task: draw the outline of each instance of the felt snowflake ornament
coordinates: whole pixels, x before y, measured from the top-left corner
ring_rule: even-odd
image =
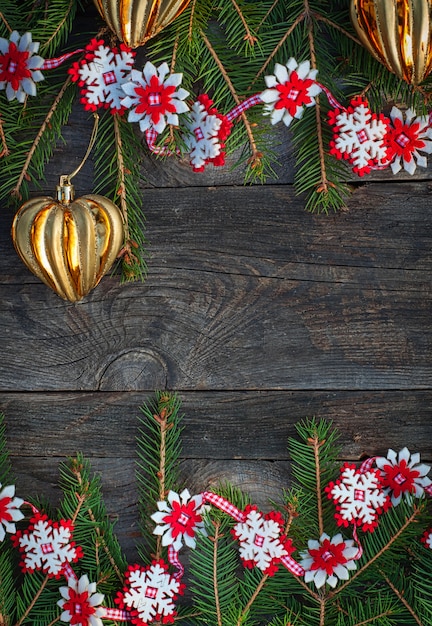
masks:
[[[9,40],[4,38],[0,38],[0,90],[5,89],[7,98],[10,102],[17,98],[18,102],[23,103],[27,95],[36,96],[36,83],[44,79],[43,75],[40,70],[45,60],[36,54],[39,48],[39,42],[33,42],[31,32],[26,32],[21,36],[17,31],[13,31],[10,36]]]
[[[367,102],[360,97],[352,99],[350,106],[346,109],[336,108],[328,112],[329,123],[333,130],[333,138],[330,142],[330,153],[340,159],[346,160],[353,165],[353,171],[361,177],[373,169],[386,167],[388,163],[387,149],[385,141],[389,126],[389,120],[382,113],[378,114],[372,113]]]
[[[62,586],[59,590],[63,598],[57,602],[58,606],[64,610],[60,616],[60,621],[79,626],[103,626],[102,618],[105,614],[104,608],[100,606],[104,599],[104,595],[96,592],[96,583],[90,583],[87,576],[83,575],[78,581],[75,577],[68,578],[68,586]]]
[[[430,528],[424,532],[421,538],[421,542],[428,548],[432,550],[432,529]]]
[[[129,79],[135,56],[135,52],[122,43],[118,48],[110,48],[101,40],[93,39],[86,47],[87,53],[83,59],[72,64],[69,73],[73,81],[78,83],[81,89],[81,100],[86,110],[94,111],[99,108],[110,108],[112,113],[123,113],[125,110],[120,101],[125,96],[121,86]]]
[[[173,576],[168,573],[168,566],[163,560],[153,561],[151,566],[145,567],[137,565],[129,566],[125,574],[125,585],[123,591],[118,593],[115,601],[121,608],[129,611],[131,615],[130,621],[138,626],[146,626],[157,621],[163,624],[173,623],[176,613],[174,601],[179,594],[183,593],[184,586]]]
[[[13,534],[16,532],[15,522],[19,521],[24,518],[24,514],[19,510],[24,501],[14,495],[15,493],[15,489],[14,485],[4,486],[0,493],[0,541],[4,540],[6,532]]]
[[[265,574],[272,575],[277,571],[277,564],[285,557],[290,555],[294,550],[291,540],[285,537],[283,529],[284,520],[279,512],[271,512],[264,514],[258,510],[255,505],[248,505],[244,511],[245,515],[244,521],[237,523],[232,530],[233,535],[240,543],[239,553],[244,565],[249,568],[257,567],[262,570]]]
[[[164,130],[167,124],[178,125],[179,121],[178,114],[187,112],[190,108],[184,101],[189,94],[186,90],[180,87],[182,77],[181,73],[169,74],[168,63],[163,63],[157,69],[152,63],[148,61],[141,72],[133,68],[131,74],[131,80],[121,86],[126,95],[121,102],[123,106],[129,109],[128,122],[139,122],[140,128],[143,132],[152,129],[159,134]]]
[[[405,447],[397,454],[394,450],[389,449],[386,457],[376,457],[375,462],[381,472],[382,484],[385,492],[390,495],[392,504],[395,506],[399,504],[403,495],[407,499],[414,497],[420,498],[424,495],[425,488],[429,487],[432,483],[431,479],[427,475],[431,469],[429,465],[420,463],[420,456],[418,452],[411,455],[407,447]]]
[[[303,116],[305,107],[315,106],[315,98],[321,91],[321,87],[315,82],[317,70],[310,68],[310,61],[305,61],[299,64],[294,58],[290,58],[285,66],[276,62],[273,75],[265,75],[265,82],[268,88],[261,93],[261,100],[265,103],[264,114],[270,115],[271,124],[275,124],[281,121],[288,127],[294,118],[299,119]]]
[[[190,161],[194,171],[199,172],[204,171],[206,165],[210,163],[216,166],[223,166],[225,163],[225,141],[231,132],[232,122],[214,108],[212,100],[205,94],[199,96],[196,102],[192,105],[190,114],[185,124],[188,132],[184,135],[184,142],[189,153]]]
[[[420,167],[427,167],[427,157],[418,152],[432,153],[432,130],[429,125],[429,119],[425,116],[416,117],[415,112],[411,109],[407,109],[404,116],[403,112],[396,107],[393,107],[390,113],[391,124],[388,129],[385,139],[385,143],[387,147],[387,154],[393,174],[397,174],[402,168],[413,176],[417,165]]]
[[[312,540],[308,540],[308,550],[301,552],[302,559],[300,562],[305,571],[304,577],[306,583],[313,582],[318,589],[326,583],[334,588],[339,580],[348,580],[350,570],[354,570],[357,568],[355,561],[359,556],[360,552],[353,540],[344,540],[340,533],[331,538],[325,533],[320,536],[320,541]]]
[[[80,546],[76,546],[72,540],[73,526],[72,522],[68,520],[63,520],[56,522],[49,520],[47,516],[37,512],[30,520],[30,524],[27,530],[17,532],[11,538],[15,547],[19,548],[22,555],[21,566],[24,573],[31,573],[39,569],[51,577],[59,578],[63,573],[66,566],[82,557],[82,551]]]
[[[174,491],[170,491],[166,501],[159,501],[157,504],[159,510],[150,517],[158,524],[154,530],[154,534],[162,536],[162,546],[172,545],[175,550],[179,551],[184,543],[191,548],[195,548],[196,544],[195,536],[197,531],[205,533],[204,525],[202,517],[203,512],[207,507],[203,503],[202,495],[197,495],[192,497],[187,489],[178,494]]]
[[[353,465],[346,463],[341,467],[341,475],[339,479],[329,484],[325,489],[329,498],[333,500],[337,510],[335,517],[339,526],[347,526],[351,524],[361,527],[363,531],[373,531],[377,525],[379,516],[382,512],[388,509],[391,504],[390,499],[383,489],[379,470],[375,468],[364,471],[359,470]]]

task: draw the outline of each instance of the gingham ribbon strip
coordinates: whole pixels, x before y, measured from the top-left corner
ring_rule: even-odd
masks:
[[[215,506],[227,514],[234,519],[239,522],[244,522],[246,518],[245,514],[227,500],[220,496],[212,492],[202,492],[203,500]]]
[[[174,575],[174,576],[177,580],[181,579],[184,573],[184,568],[180,561],[179,562],[178,553],[171,544],[168,548],[168,559],[171,565],[172,564],[177,570],[177,571]]]
[[[171,156],[176,155],[180,155],[180,151],[178,148],[174,151],[170,150],[167,146],[156,146],[156,141],[158,134],[154,129],[150,128],[145,131],[145,135],[147,144],[151,152],[157,155]]]
[[[30,507],[33,513],[33,514],[37,514],[41,512],[31,503],[27,501],[25,501],[22,503]]]
[[[424,491],[430,496],[432,496],[432,484],[424,488]]]
[[[361,544],[358,538],[357,530],[356,526],[354,526],[353,531],[353,537],[358,546],[358,551],[356,555],[353,559],[354,560],[356,560],[360,559],[363,553],[363,549]]]
[[[128,611],[115,608],[100,607],[104,612],[101,617],[108,619],[125,622],[131,620],[132,615]]]
[[[66,563],[62,570],[62,572],[64,576],[68,581],[72,579],[73,580],[78,580],[78,578],[70,564],[71,563]]]
[[[281,557],[280,561],[291,573],[297,576],[304,576],[305,572],[304,568],[296,561],[290,556],[288,555],[284,555],[286,556]]]
[[[335,108],[341,109],[342,110],[346,110],[346,106],[345,108],[333,95],[330,90],[320,83],[316,81],[316,83],[321,89],[325,94],[330,104]]]
[[[376,457],[370,457],[363,461],[363,462],[358,470],[362,473],[364,473],[370,470],[375,462]]]
[[[239,104],[230,111],[225,117],[230,121],[232,121],[238,117],[244,112],[253,106],[257,104],[262,104],[260,93],[255,95],[251,96],[247,99]]]
[[[78,49],[76,50],[65,54],[59,57],[51,59],[46,59],[40,69],[43,70],[49,70],[54,69],[60,66],[63,62],[67,60],[76,54],[84,52],[84,49]]]

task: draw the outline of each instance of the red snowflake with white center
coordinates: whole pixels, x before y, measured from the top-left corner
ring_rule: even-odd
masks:
[[[232,122],[214,108],[212,100],[205,94],[202,94],[192,106],[190,115],[185,123],[188,132],[184,136],[184,142],[189,153],[190,161],[194,171],[199,172],[204,171],[206,165],[210,163],[216,166],[223,166],[225,163],[225,142],[231,132]]]
[[[385,141],[387,148],[387,154],[393,174],[397,174],[402,168],[413,176],[417,166],[422,167],[427,167],[427,157],[419,153],[424,152],[428,154],[432,152],[432,130],[429,124],[429,118],[425,116],[416,117],[415,112],[410,108],[406,110],[405,115],[397,107],[393,107],[390,113],[391,124],[388,129]]]
[[[391,506],[390,498],[384,490],[379,469],[372,468],[366,471],[359,471],[354,465],[347,463],[341,467],[341,475],[339,479],[329,484],[325,489],[329,498],[333,500],[337,511],[335,517],[339,526],[347,526],[351,524],[361,527],[363,531],[373,531],[378,523],[379,515]]]
[[[244,511],[245,517],[244,521],[237,523],[232,530],[233,535],[240,543],[239,553],[244,565],[249,568],[257,567],[262,570],[265,574],[272,575],[277,571],[277,566],[282,557],[291,555],[294,550],[291,540],[284,535],[284,521],[280,513],[274,511],[264,514],[259,511],[255,505],[248,505]]]
[[[375,462],[381,473],[382,484],[385,491],[391,496],[391,501],[394,506],[400,503],[402,496],[409,500],[412,497],[422,497],[424,494],[424,490],[432,484],[431,480],[427,475],[431,469],[429,465],[420,463],[420,456],[418,452],[411,455],[407,447],[405,447],[397,454],[394,450],[389,449],[386,457],[376,457]]]
[[[139,565],[129,566],[125,574],[125,585],[123,591],[118,593],[115,601],[121,609],[126,609],[132,614],[130,621],[138,626],[146,626],[157,621],[163,624],[173,623],[176,613],[174,601],[178,595],[183,593],[184,585],[168,572],[168,565],[162,560],[157,560],[147,567],[143,567]]]
[[[321,88],[316,81],[317,70],[310,68],[310,61],[305,61],[299,64],[294,58],[290,58],[286,65],[275,63],[274,75],[265,76],[265,81],[268,88],[259,95],[264,104],[264,114],[270,115],[271,124],[275,124],[281,121],[288,127],[294,118],[299,119],[303,116],[304,109],[315,105],[315,97],[321,92]]]
[[[41,570],[49,576],[59,578],[62,574],[66,565],[77,560],[82,557],[82,551],[80,546],[76,546],[72,540],[73,526],[71,520],[51,521],[47,516],[37,512],[30,520],[29,528],[23,531],[19,531],[11,537],[15,547],[19,548],[22,556],[21,566],[24,573],[31,573],[37,570]]]
[[[205,533],[202,515],[207,506],[203,505],[203,499],[201,495],[197,495],[192,497],[187,489],[178,494],[174,491],[170,491],[166,501],[159,501],[157,504],[159,510],[150,517],[158,524],[153,531],[155,535],[162,535],[162,546],[172,545],[175,550],[179,551],[184,543],[191,548],[195,548],[196,543],[195,536],[197,532]]]
[[[82,61],[74,62],[68,71],[73,81],[78,83],[81,89],[81,100],[86,110],[94,111],[100,108],[110,108],[112,113],[123,113],[125,109],[120,102],[124,95],[122,85],[129,80],[135,56],[135,52],[122,43],[118,48],[110,48],[101,40],[93,39],[86,47],[87,53]]]
[[[334,588],[339,580],[348,580],[350,570],[354,570],[357,568],[355,561],[359,556],[360,552],[353,540],[343,540],[342,535],[338,534],[331,538],[325,533],[321,536],[319,541],[313,540],[308,540],[308,550],[301,553],[302,559],[300,563],[303,567],[305,571],[305,582],[314,582],[315,586],[319,589],[326,583]]]
[[[59,590],[63,598],[57,602],[58,606],[63,609],[60,619],[63,622],[68,622],[73,625],[78,626],[103,626],[102,618],[105,614],[105,609],[100,606],[104,599],[104,595],[96,591],[96,583],[90,583],[87,576],[83,575],[79,580],[73,577],[69,578],[67,587],[63,585]]]
[[[340,159],[346,160],[353,165],[353,171],[361,177],[373,169],[386,167],[389,163],[387,154],[386,137],[389,126],[389,120],[381,113],[377,115],[370,110],[368,102],[360,97],[355,97],[347,109],[336,108],[328,113],[329,124],[333,127],[333,138],[330,142],[330,153]]]
[[[16,530],[15,522],[19,521],[24,518],[24,514],[19,509],[24,502],[21,498],[15,497],[15,485],[4,486],[0,493],[0,541],[4,540],[6,532],[13,534]]]
[[[179,121],[178,114],[187,112],[190,108],[184,101],[189,94],[185,89],[181,88],[182,74],[178,73],[170,74],[167,63],[163,63],[157,68],[148,60],[142,72],[135,69],[131,71],[131,80],[121,86],[126,96],[121,101],[123,106],[129,109],[128,122],[139,122],[140,128],[143,132],[152,129],[159,134],[164,130],[167,124],[178,125]]]
[[[20,36],[17,31],[13,31],[10,36],[9,40],[4,38],[0,38],[0,90],[5,89],[7,99],[10,101],[16,99],[23,104],[27,95],[36,96],[36,87],[35,83],[40,81],[44,78],[40,70],[45,60],[36,54],[39,48],[39,42],[33,42],[31,33],[27,32]]]

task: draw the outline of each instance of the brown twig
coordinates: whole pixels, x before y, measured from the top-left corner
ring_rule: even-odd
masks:
[[[48,574],[43,581],[38,591],[35,595],[33,599],[20,619],[15,625],[16,626],[21,626],[27,617],[30,613],[36,603],[46,586],[48,582],[49,578]]]
[[[64,17],[62,21],[59,24],[56,29],[52,34],[50,38],[43,44],[42,48],[45,49],[52,41],[60,30],[67,19],[74,3],[74,0],[70,0],[70,2]]]
[[[251,33],[247,23],[241,10],[236,1],[237,0],[231,0],[231,1],[239,16],[242,22],[246,32],[246,35],[244,36],[244,40],[249,42],[252,47],[257,41],[257,38]]]
[[[343,28],[334,22],[330,20],[324,16],[314,11],[311,11],[310,14],[317,20],[321,21],[325,23],[329,26],[337,30],[356,43],[356,44],[361,45],[361,43],[358,39]]]
[[[217,625],[222,626],[222,617],[220,605],[218,586],[217,577],[217,554],[218,548],[219,532],[220,522],[215,522],[214,524],[215,530],[213,542],[213,584],[215,596],[215,600],[217,617]]]
[[[12,29],[9,24],[4,15],[1,11],[0,13],[0,19],[2,20],[6,27],[9,32],[12,33]]]
[[[423,626],[423,624],[413,609],[404,597],[402,593],[396,588],[387,576],[381,569],[380,573],[389,586],[401,602],[412,616],[415,621],[419,626]]]
[[[166,496],[165,482],[166,476],[166,435],[171,426],[168,422],[168,418],[171,413],[164,407],[159,412],[153,416],[160,426],[160,433],[161,437],[160,444],[160,455],[159,470],[157,474],[159,485],[159,500],[164,500]],[[162,536],[157,537],[156,559],[161,558],[162,546]]]
[[[261,27],[271,13],[275,7],[279,2],[279,0],[274,0],[273,4],[271,6],[268,10],[267,12],[260,22],[257,27],[257,33]]]
[[[170,69],[170,73],[174,73],[175,66],[176,62],[177,53],[179,41],[179,36],[177,36],[174,42]]]
[[[375,622],[381,618],[387,617],[393,613],[389,610],[385,611],[378,615],[373,616],[375,617],[369,618],[367,619],[352,626],[365,626],[368,624]]]
[[[320,468],[320,464],[319,451],[325,441],[320,441],[316,435],[314,438],[309,438],[308,443],[313,449],[314,457],[315,461],[316,483],[317,503],[318,513],[319,535],[321,536],[324,532],[323,514],[322,507],[321,481]]]
[[[188,36],[188,40],[190,41],[192,40],[193,26],[193,21],[196,5],[197,0],[193,0],[191,4],[191,9],[189,23]]]
[[[325,624],[325,601],[322,597],[320,600],[320,626],[324,626]]]
[[[7,143],[6,138],[4,131],[3,125],[3,121],[0,114],[0,140],[2,147],[0,151],[0,158],[3,157],[8,156],[10,153]]]
[[[125,180],[125,168],[123,155],[122,142],[117,112],[113,117],[116,148],[116,155],[118,167],[118,185],[117,194],[120,199],[120,206],[123,217],[124,225],[124,231],[125,239],[127,242],[130,238],[128,220],[128,215],[127,200]]]

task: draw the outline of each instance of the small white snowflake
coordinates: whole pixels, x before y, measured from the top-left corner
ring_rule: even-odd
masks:
[[[43,58],[35,54],[39,49],[39,42],[33,42],[31,32],[26,32],[21,37],[17,31],[13,31],[10,36],[9,40],[0,37],[0,90],[6,89],[6,96],[9,101],[16,99],[21,103],[25,102],[26,95],[36,96],[36,87],[35,83],[40,81],[44,78],[40,70],[44,62]]]
[[[4,487],[0,492],[0,541],[4,540],[6,532],[13,534],[16,530],[15,522],[19,521],[24,518],[24,514],[19,509],[24,501],[18,497],[14,497],[15,491],[15,486],[10,485]]]
[[[205,534],[204,524],[202,518],[204,511],[210,507],[203,506],[203,500],[202,495],[191,496],[188,490],[186,488],[179,494],[171,490],[168,495],[167,501],[159,501],[157,504],[159,511],[150,516],[157,525],[153,532],[157,535],[162,535],[162,546],[172,545],[175,551],[179,551],[184,543],[189,547],[194,549],[196,545],[195,535],[197,531]]]
[[[388,162],[385,141],[388,126],[388,119],[381,115],[372,114],[367,102],[358,97],[352,100],[350,106],[344,110],[335,109],[329,112],[329,122],[333,126],[334,136],[331,145],[330,152],[338,158],[342,158],[349,161],[354,166],[352,170],[361,176],[374,168],[387,166]]]
[[[125,586],[124,591],[119,593],[116,602],[123,608],[131,611],[133,618],[133,623],[139,626],[145,626],[152,621],[161,620],[165,623],[164,618],[175,616],[175,607],[174,600],[181,591],[181,583],[168,573],[166,564],[162,561],[157,561],[147,568],[139,566],[129,566],[125,576]]]
[[[13,539],[14,545],[19,548],[22,554],[22,567],[24,572],[32,572],[36,570],[41,570],[51,577],[59,577],[67,563],[74,562],[82,556],[81,548],[75,546],[71,540],[73,527],[71,523],[63,520],[59,522],[53,522],[44,515],[37,513],[30,521],[30,526],[28,530],[17,532]]]
[[[302,559],[300,563],[303,567],[305,571],[305,582],[314,582],[315,586],[319,589],[326,583],[334,588],[339,580],[348,580],[349,576],[349,570],[355,570],[356,566],[355,559],[359,558],[361,552],[355,544],[353,540],[343,540],[342,535],[338,534],[331,538],[325,533],[321,536],[319,541],[313,540],[308,540],[308,550],[301,553]]]
[[[87,575],[83,575],[79,580],[73,577],[69,578],[67,587],[62,586],[59,590],[63,598],[57,602],[58,606],[64,610],[60,616],[60,621],[83,626],[103,626],[102,618],[105,614],[105,609],[100,606],[104,599],[104,595],[96,591],[96,583],[90,583]]]
[[[79,83],[83,97],[83,101],[87,110],[95,110],[100,107],[110,108],[114,111],[122,111],[121,99],[125,96],[121,86],[130,79],[130,75],[134,60],[135,53],[122,44],[119,50],[109,48],[101,41],[93,40],[86,49],[91,49],[84,60],[73,64],[69,71],[74,81]]]
[[[427,167],[427,157],[419,153],[424,152],[428,154],[432,153],[432,130],[429,124],[429,118],[425,116],[417,116],[412,109],[408,108],[404,115],[402,111],[396,107],[393,107],[390,113],[390,117],[392,123],[388,130],[386,138],[386,142],[388,153],[388,157],[391,161],[391,167],[393,174],[397,174],[402,168],[411,175],[414,174],[417,165],[420,167]]]
[[[351,524],[361,526],[364,531],[368,530],[372,531],[378,522],[378,515],[390,505],[389,497],[383,490],[379,474],[379,470],[359,471],[354,466],[347,463],[342,467],[340,479],[326,487],[329,498],[333,499],[337,509],[336,518],[339,525],[347,526]]]
[[[222,120],[213,114],[209,114],[204,105],[199,102],[195,102],[191,108],[191,113],[185,125],[189,132],[184,137],[184,141],[190,156],[190,162],[194,169],[201,170],[205,165],[208,159],[212,159],[220,155],[222,149],[218,134],[222,124]]]
[[[385,492],[390,494],[392,503],[395,506],[399,504],[403,495],[408,500],[413,497],[423,497],[425,488],[429,487],[432,483],[431,479],[427,475],[432,467],[428,465],[420,463],[420,453],[411,454],[406,446],[397,454],[394,450],[389,449],[386,457],[377,457],[375,460],[377,467],[381,470],[382,482]]]

